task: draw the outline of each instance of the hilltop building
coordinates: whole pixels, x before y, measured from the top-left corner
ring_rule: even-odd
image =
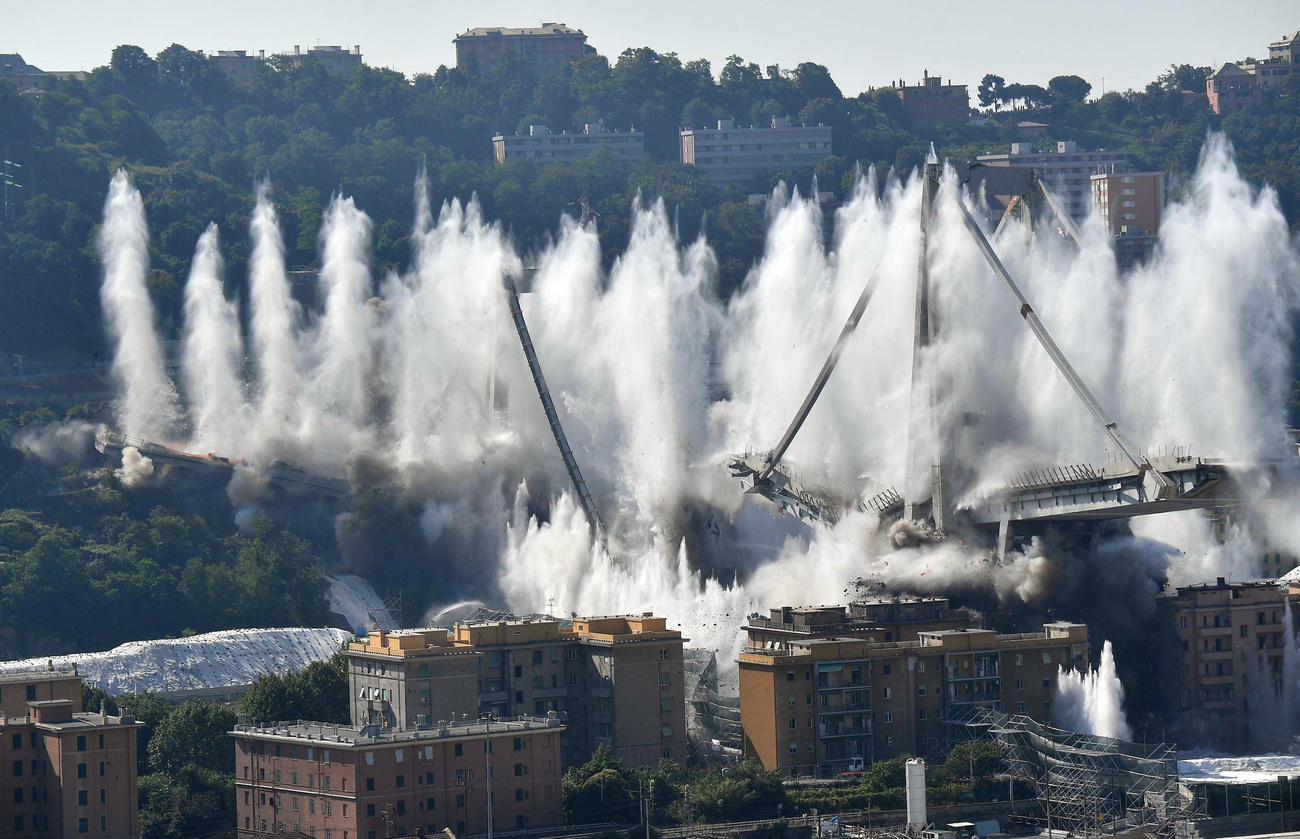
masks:
[[[1037,151],[1031,143],[1012,143],[1009,153],[979,155],[976,160],[983,165],[1030,167],[1036,169],[1060,201],[1063,210],[1076,220],[1083,220],[1093,203],[1092,175],[1099,173],[1126,173],[1129,166],[1127,154],[1099,150],[1093,151],[1081,149],[1075,141],[1059,141],[1053,151]],[[1010,196],[993,196],[1005,206]]]
[[[608,130],[600,123],[586,124],[581,132],[553,134],[545,125],[529,125],[527,134],[495,135],[492,139],[495,161],[500,164],[513,159],[535,159],[544,163],[567,161],[584,158],[601,148],[608,148],[616,161],[635,161],[645,157],[644,132],[633,130],[626,131]]]
[[[1286,35],[1276,41],[1269,44],[1269,55],[1268,59],[1258,60],[1252,57],[1236,62],[1235,65],[1256,79],[1258,88],[1264,92],[1275,89],[1289,76],[1300,72],[1300,30]],[[1212,108],[1215,103],[1211,100]]]
[[[300,67],[306,62],[317,62],[329,75],[342,76],[350,75],[354,69],[360,67],[363,63],[359,45],[354,45],[351,51],[337,45],[321,45],[309,47],[305,54],[299,45],[295,45],[292,52],[283,52],[279,54],[281,60],[294,67]]]
[[[689,128],[680,132],[681,163],[697,166],[709,179],[722,184],[743,184],[762,174],[812,168],[832,153],[831,127],[823,125],[809,126],[791,124],[788,117],[773,117],[770,127],[737,128],[733,119],[718,120],[716,129]]]
[[[1058,670],[1085,666],[1088,650],[1087,626],[1062,622],[1046,624],[1042,633],[1007,635],[970,627],[925,628],[927,618],[944,627],[969,621],[940,598],[871,604],[886,614],[875,628],[867,615],[856,621],[841,607],[801,610],[772,610],[773,620],[756,620],[746,627],[750,642],[739,658],[740,700],[745,753],[760,760],[766,768],[796,775],[829,776],[845,771],[853,757],[869,762],[911,754],[926,754],[943,749],[948,740],[947,721],[981,706],[1050,721],[1052,692]],[[771,624],[781,615],[781,633],[775,634]],[[884,640],[885,634],[910,640]]]
[[[454,38],[457,68],[469,72],[487,72],[504,62],[515,61],[527,67],[535,78],[545,77],[594,50],[587,45],[587,37],[582,30],[570,27],[563,23],[547,22],[538,27],[515,28],[497,27],[480,27],[470,29]]]
[[[680,632],[667,629],[665,619],[648,615],[578,618],[569,627],[550,617],[460,622],[451,629],[372,631],[367,639],[350,644],[347,650],[354,722],[407,731],[433,720],[450,720],[483,714],[500,716],[562,714],[567,722],[563,751],[565,765],[583,762],[598,745],[608,746],[619,759],[632,766],[652,765],[662,758],[686,760],[685,699],[683,681],[683,639]]]
[[[27,63],[20,54],[0,54],[0,79],[10,82],[23,91],[33,90],[39,88],[42,80],[46,76],[45,72],[34,66]]]
[[[285,834],[340,839],[386,836],[434,835],[448,827],[458,836],[481,835],[491,827],[504,831],[548,827],[561,824],[560,740],[564,727],[557,718],[522,718],[506,721],[440,722],[402,731],[372,726],[358,728],[299,722],[235,727],[237,834],[240,839]]]
[[[237,83],[244,83],[252,79],[265,62],[265,50],[259,50],[257,55],[250,55],[244,50],[220,50],[214,54],[208,56],[210,62],[229,79]]]
[[[920,84],[909,86],[900,78],[896,90],[905,111],[914,127],[926,127],[946,123],[965,122],[970,116],[969,96],[967,86],[958,84],[943,84],[941,75],[930,77],[926,69]]]
[[[1234,63],[1225,63],[1221,68],[1209,76],[1206,81],[1206,90],[1209,107],[1214,114],[1223,114],[1238,111],[1256,111],[1263,103],[1263,92],[1258,77]]]
[[[1281,690],[1286,647],[1287,611],[1300,605],[1300,588],[1282,586],[1273,581],[1230,583],[1220,576],[1215,582],[1179,587],[1172,602],[1175,624],[1181,647],[1183,684],[1179,702],[1190,734],[1199,742],[1225,749],[1239,749],[1253,742],[1263,746],[1270,722],[1269,701]]]
[[[107,839],[134,839],[140,835],[137,814],[137,724],[129,714],[118,716],[83,712],[81,679],[74,670],[45,670],[0,674],[0,814],[0,835],[16,839],[91,836]]]

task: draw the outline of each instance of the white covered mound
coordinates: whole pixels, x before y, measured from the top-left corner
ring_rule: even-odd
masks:
[[[1254,783],[1276,782],[1278,776],[1300,774],[1300,756],[1280,754],[1228,757],[1210,757],[1194,759],[1179,759],[1178,764],[1179,778],[1185,782]]]
[[[186,638],[128,642],[108,651],[0,662],[0,673],[47,668],[52,663],[55,668],[77,667],[86,684],[114,695],[145,693],[177,694],[241,687],[268,673],[284,673],[333,656],[353,635],[345,630],[333,628],[278,628],[217,631]]]

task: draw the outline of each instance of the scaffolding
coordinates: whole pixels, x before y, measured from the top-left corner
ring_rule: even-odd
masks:
[[[1000,746],[1006,755],[1011,776],[1034,784],[1044,824],[1050,830],[1062,830],[1075,837],[1097,837],[1140,829],[1143,833],[1168,839],[1174,836],[1179,825],[1204,817],[1199,803],[1180,789],[1176,749],[1167,743],[1145,744],[1069,731],[1045,725],[1023,715],[1011,715],[986,707],[974,708],[949,722],[972,733],[981,732]]]

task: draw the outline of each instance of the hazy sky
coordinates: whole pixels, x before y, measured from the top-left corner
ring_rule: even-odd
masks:
[[[54,0],[48,4],[19,0],[0,0],[0,52],[19,52],[30,63],[47,70],[87,69],[106,63],[114,45],[134,42],[153,54],[175,41],[193,49],[264,49],[269,53],[317,44],[360,45],[367,63],[414,74],[454,63],[453,35],[475,25],[522,26],[558,20],[583,29],[596,50],[614,59],[623,48],[641,46],[678,53],[684,60],[705,57],[716,71],[733,52],[762,66],[776,63],[787,68],[807,59],[826,64],[846,95],[902,77],[913,84],[925,70],[975,86],[984,73],[995,72],[1011,81],[1044,84],[1052,75],[1076,73],[1092,82],[1095,91],[1141,87],[1173,62],[1208,65],[1267,52],[1267,43],[1300,28],[1300,3],[1295,0],[1250,0],[1236,4],[1205,0],[1061,0],[1057,2],[850,0],[775,3],[768,0],[656,0],[629,2],[486,0],[453,3],[442,0],[229,0]]]

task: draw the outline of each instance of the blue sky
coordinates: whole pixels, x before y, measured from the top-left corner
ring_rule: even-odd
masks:
[[[0,0],[0,52],[20,52],[28,62],[48,70],[86,69],[106,63],[114,45],[134,42],[154,54],[174,41],[194,49],[265,49],[269,53],[316,44],[359,44],[367,62],[413,74],[455,62],[451,37],[472,26],[518,26],[558,20],[583,29],[599,51],[613,58],[625,47],[645,46],[712,61],[715,71],[733,52],[762,66],[775,63],[787,68],[807,59],[825,64],[847,95],[903,77],[913,83],[925,70],[975,86],[984,73],[995,72],[1011,81],[1044,84],[1052,75],[1074,73],[1091,81],[1095,91],[1141,87],[1173,62],[1209,65],[1252,55],[1267,55],[1267,43],[1300,28],[1300,4],[1294,0],[1261,0],[1226,6],[1221,0],[1106,0],[1045,2],[993,0],[977,3],[936,0],[920,3],[832,0],[780,4],[758,0],[620,2],[489,0],[473,3],[438,0],[213,0],[199,4],[190,0],[58,0],[48,3]]]

